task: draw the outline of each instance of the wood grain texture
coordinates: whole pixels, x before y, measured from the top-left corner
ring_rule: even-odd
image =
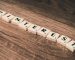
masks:
[[[33,34],[23,30],[17,26],[10,23],[8,23],[4,21],[1,18],[0,20],[0,60],[74,60],[75,58],[75,53],[72,53],[67,49],[59,44],[49,41],[51,40],[46,40],[46,39],[42,37],[37,35],[37,36]],[[0,9],[4,10],[18,16],[20,16],[24,18],[33,23],[37,24],[41,26],[43,26],[54,31],[59,33],[62,34],[66,35],[75,40],[75,28],[68,25],[64,24],[60,22],[58,22],[42,15],[36,13],[30,10],[26,7],[24,8],[20,8],[23,6],[19,6],[15,4],[12,4],[0,1]]]

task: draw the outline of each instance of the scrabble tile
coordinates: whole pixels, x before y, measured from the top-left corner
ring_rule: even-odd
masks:
[[[45,37],[47,37],[48,33],[49,35],[50,30],[44,27],[41,27],[37,32],[38,35]]]
[[[56,33],[57,32],[50,31],[46,38],[46,39],[50,40],[54,42],[56,42],[60,34]]]
[[[34,34],[37,34],[37,32],[41,27],[35,24],[32,24],[28,29],[28,31]]]
[[[57,43],[61,44],[61,45],[65,46],[65,44],[66,44],[70,41],[72,40],[68,37],[63,35],[61,36],[57,39]]]
[[[2,17],[3,20],[7,22],[10,22],[15,16],[9,13],[8,13],[3,16]]]
[[[71,41],[66,44],[66,48],[67,48],[72,52],[74,52],[75,50],[75,41],[73,40]]]
[[[27,21],[22,21],[24,22],[21,22],[18,26],[25,30],[29,30],[27,29],[33,24]]]
[[[12,19],[11,23],[17,25],[22,22],[24,21],[24,19],[19,17],[14,17],[14,19]]]

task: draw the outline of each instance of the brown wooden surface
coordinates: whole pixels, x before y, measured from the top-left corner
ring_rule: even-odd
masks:
[[[47,40],[44,38],[40,36],[37,36],[33,34],[23,30],[17,26],[14,25],[6,22],[1,19],[0,20],[0,60],[73,60],[75,59],[75,55],[74,55],[75,53],[72,53],[67,49],[59,44],[51,42],[52,41]],[[35,13],[27,8],[28,7],[24,8],[24,9],[19,6],[15,4],[12,4],[0,1],[0,9],[4,10],[18,16],[20,16],[24,18],[33,23],[37,24],[41,26],[43,26],[54,31],[59,33],[62,34],[66,35],[75,40],[75,28],[70,26],[56,21],[46,17],[39,14]],[[68,21],[67,22],[68,24]]]

